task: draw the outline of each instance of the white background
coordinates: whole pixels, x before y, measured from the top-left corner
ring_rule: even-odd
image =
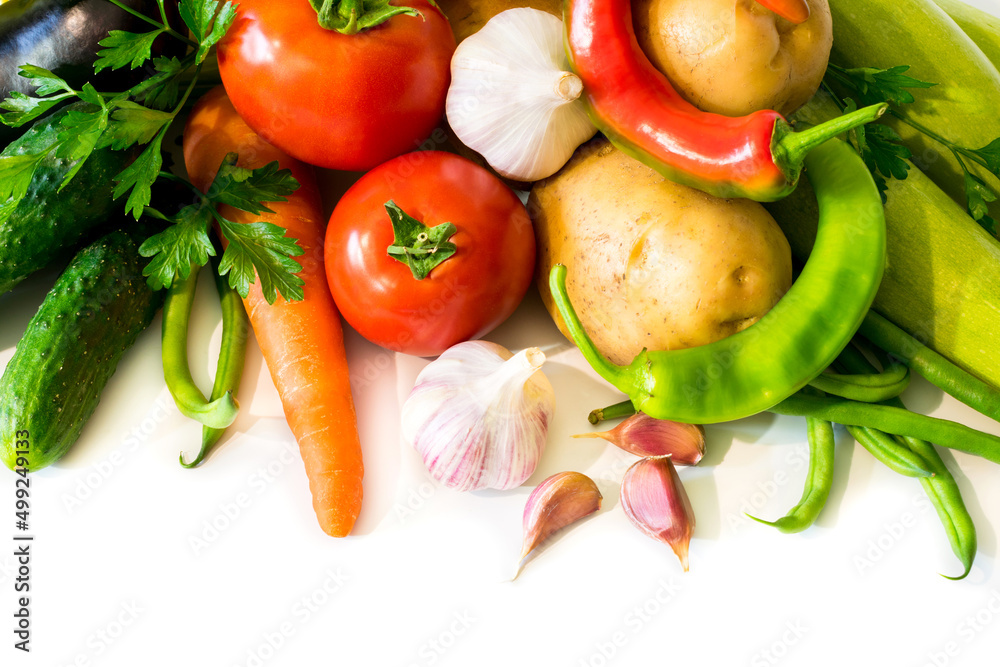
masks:
[[[348,331],[347,345],[366,461],[365,505],[353,536],[342,540],[324,536],[314,520],[302,465],[259,351],[252,340],[235,431],[200,469],[184,470],[176,463],[179,451],[196,449],[200,428],[177,413],[164,387],[159,362],[159,317],[125,358],[79,442],[60,463],[32,475],[32,654],[14,651],[13,475],[0,477],[0,576],[0,660],[3,664],[62,665],[400,665],[564,665],[568,667],[651,664],[977,666],[994,664],[1000,648],[1000,574],[997,570],[1000,468],[962,453],[946,454],[978,528],[980,550],[972,574],[962,583],[941,578],[961,570],[918,483],[890,473],[838,430],[837,473],[831,498],[817,525],[800,535],[784,535],[744,518],[744,510],[775,519],[797,502],[806,466],[803,420],[765,415],[708,428],[708,455],[699,467],[680,471],[698,517],[686,575],[669,548],[640,534],[627,521],[617,502],[619,478],[633,458],[596,440],[571,440],[570,434],[588,430],[587,411],[620,399],[558,334],[533,291],[514,317],[488,338],[514,349],[537,344],[551,357],[545,369],[557,392],[557,414],[540,467],[524,487],[513,491],[456,494],[429,479],[417,455],[398,439],[399,406],[426,361],[385,352]],[[606,499],[601,512],[563,532],[511,582],[521,539],[521,512],[531,488],[551,473],[577,469],[596,479]],[[200,385],[209,387],[221,330],[212,282],[203,274],[192,334],[192,360]],[[51,273],[3,296],[0,363],[6,363],[22,330],[55,276]],[[911,408],[1000,434],[1000,427],[917,380],[904,397]],[[972,3],[997,12],[992,0]]]

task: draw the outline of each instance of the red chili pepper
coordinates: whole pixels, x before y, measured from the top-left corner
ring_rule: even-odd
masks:
[[[878,118],[887,109],[884,104],[864,108],[797,133],[776,110],[764,110],[742,117],[729,117],[701,111],[683,99],[643,53],[636,40],[633,29],[630,0],[564,0],[565,41],[572,68],[582,81],[591,120],[617,147],[670,179],[721,197],[740,197],[770,202],[788,195],[798,182],[804,156],[816,146],[849,129]]]
[[[806,21],[810,15],[810,8],[806,0],[756,0],[759,4],[785,19],[796,24],[800,24]]]

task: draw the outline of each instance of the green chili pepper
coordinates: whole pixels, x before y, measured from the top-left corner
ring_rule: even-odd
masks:
[[[225,428],[234,421],[238,411],[238,404],[230,391],[210,403],[193,381],[188,364],[187,343],[188,326],[199,272],[197,267],[193,267],[188,278],[179,278],[168,291],[163,310],[162,333],[162,360],[164,376],[168,389],[181,413],[211,428]]]
[[[934,473],[932,477],[921,478],[920,483],[938,515],[953,551],[964,567],[963,574],[953,577],[942,575],[949,579],[958,580],[965,578],[971,570],[977,549],[977,534],[973,520],[964,503],[960,488],[932,443],[921,439],[903,436],[900,440],[925,462],[928,468]],[[872,367],[863,354],[849,346],[837,360],[851,373],[871,372]],[[905,408],[901,399],[896,398],[888,401],[891,406]]]
[[[629,366],[615,366],[599,352],[582,327],[565,290],[566,266],[556,265],[550,275],[550,289],[571,336],[589,362],[601,376],[629,396],[638,409],[653,417],[701,424],[733,420],[761,412],[796,392],[827,368],[853,336],[874,298],[884,269],[886,233],[880,196],[862,159],[842,141],[832,139],[814,150],[805,158],[819,206],[819,228],[814,248],[803,270],[786,295],[755,324],[720,341],[693,348],[669,351],[642,351]]]
[[[215,401],[229,394],[233,396],[237,394],[242,377],[245,361],[246,346],[249,334],[249,321],[241,298],[237,292],[229,286],[228,281],[218,273],[218,258],[222,253],[218,253],[213,259],[213,276],[220,299],[222,314],[222,340],[213,388],[210,400]],[[203,426],[201,448],[197,456],[190,463],[185,463],[182,452],[179,458],[181,466],[192,469],[201,463],[215,444],[220,440],[226,429]]]
[[[748,514],[749,518],[774,527],[784,533],[792,533],[801,532],[813,524],[824,507],[833,483],[835,440],[833,425],[829,421],[807,417],[807,437],[809,445],[809,466],[801,500],[785,516],[771,522]]]
[[[1000,421],[1000,391],[960,368],[872,310],[865,318],[859,330],[862,335],[894,357],[899,359],[917,373],[942,390],[985,415]]]

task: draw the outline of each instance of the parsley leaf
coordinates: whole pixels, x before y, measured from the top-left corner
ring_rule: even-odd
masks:
[[[964,180],[967,199],[967,207],[970,214],[977,221],[988,215],[988,203],[997,200],[997,194],[978,177],[966,171],[964,176]]]
[[[101,142],[100,147],[110,146],[113,150],[121,150],[136,144],[146,144],[153,140],[160,131],[175,118],[175,114],[150,108],[127,100],[123,100],[117,103]]]
[[[180,0],[179,11],[182,19],[191,31],[199,44],[195,60],[197,64],[204,61],[210,50],[222,37],[228,29],[236,15],[236,8],[230,0],[220,7],[220,2],[216,0]]]
[[[152,57],[151,51],[153,43],[167,29],[161,28],[147,33],[134,33],[118,30],[111,30],[107,37],[98,42],[99,46],[107,47],[97,52],[98,58],[94,64],[95,74],[107,68],[114,70],[127,66],[134,70]]]
[[[26,194],[36,167],[46,156],[49,151],[33,154],[27,154],[8,156],[0,158],[0,200],[6,203],[11,199],[15,206]]]
[[[227,1],[218,11],[213,21],[211,30],[201,42],[196,55],[196,63],[202,63],[207,56],[210,50],[224,35],[229,28],[236,16],[236,7],[231,1]]]
[[[971,152],[983,159],[988,170],[1000,177],[1000,136],[987,145],[979,149],[974,149]]]
[[[11,127],[19,127],[38,118],[60,103],[64,97],[46,98],[30,97],[18,91],[12,91],[9,97],[0,103],[0,109],[9,112],[0,115],[0,122]]]
[[[152,185],[159,175],[162,164],[161,143],[167,127],[165,126],[156,136],[139,157],[115,177],[116,185],[113,195],[116,199],[131,189],[131,192],[126,203],[126,213],[131,212],[135,219],[139,219],[145,207],[150,203],[152,195],[151,190]]]
[[[35,96],[28,96],[20,92],[14,91],[0,104],[0,108],[9,112],[0,116],[0,120],[6,125],[13,127],[19,127],[39,117],[68,97],[77,94],[63,79],[46,69],[28,64],[20,66],[19,75],[29,79],[36,85]],[[46,97],[60,91],[61,94],[51,97]]]
[[[911,151],[901,143],[901,138],[890,126],[879,124],[870,124],[866,129],[867,143],[873,161],[879,172],[885,176],[902,180],[906,178],[909,165],[906,161],[912,156]]]
[[[59,145],[56,152],[57,157],[77,162],[67,172],[58,189],[62,190],[81,168],[96,146],[107,126],[108,114],[108,109],[102,106],[94,110],[84,111],[73,109],[67,110],[65,117],[60,121],[63,129],[58,136]]]
[[[274,161],[254,170],[236,166],[237,153],[229,153],[224,159],[208,193],[208,197],[218,203],[226,204],[251,213],[274,212],[262,202],[286,201],[285,197],[297,189],[298,183],[288,170],[279,170],[278,162]]]
[[[182,279],[188,278],[193,266],[200,267],[208,261],[208,257],[216,255],[208,233],[213,216],[211,203],[203,202],[183,208],[174,218],[174,223],[163,231],[148,238],[139,248],[139,252],[143,257],[152,258],[143,271],[151,288],[155,290],[170,287],[178,276]]]
[[[30,79],[36,87],[35,96],[44,97],[59,91],[75,94],[74,89],[64,80],[50,71],[44,68],[29,64],[21,65],[19,72],[20,76]]]
[[[207,194],[201,195],[201,203],[184,208],[172,219],[177,223],[148,240],[139,251],[152,259],[147,274],[150,286],[156,289],[171,285],[178,275],[186,278],[192,266],[204,265],[213,253],[208,236],[209,224],[215,219],[229,244],[220,262],[219,275],[229,274],[229,282],[244,298],[259,275],[265,298],[272,304],[279,293],[288,300],[303,299],[302,279],[295,275],[302,267],[289,257],[303,253],[295,239],[286,237],[286,230],[280,226],[262,221],[245,224],[233,222],[221,216],[215,208],[224,203],[255,214],[267,210],[262,201],[283,201],[298,185],[287,170],[278,170],[277,161],[253,170],[235,167],[236,155],[230,154],[225,157]]]
[[[887,102],[898,105],[914,102],[914,98],[908,89],[933,87],[938,84],[922,81],[904,74],[910,67],[906,65],[895,66],[888,69],[866,68],[845,69],[831,64],[828,68],[837,75],[837,81],[850,88],[858,95],[859,102],[863,105],[867,105]]]
[[[158,57],[153,60],[153,66],[157,73],[129,89],[128,95],[137,101],[144,102],[146,106],[159,110],[169,109],[175,106],[180,96],[180,83],[177,77],[187,69],[187,65],[175,57]]]
[[[995,219],[988,215],[983,215],[977,222],[988,232],[996,238],[1000,234],[1000,227]]]
[[[273,304],[278,293],[287,300],[301,300],[304,296],[302,286],[305,282],[296,274],[302,269],[301,265],[290,257],[304,254],[296,239],[285,237],[286,229],[274,224],[261,222],[245,224],[235,223],[217,215],[219,227],[229,243],[220,261],[219,270],[220,275],[229,275],[229,285],[243,297],[247,296],[255,275],[259,277],[262,293],[268,303]]]
[[[209,32],[218,4],[217,0],[182,0],[179,4],[179,13],[184,23],[191,31],[195,40],[201,42]]]
[[[17,207],[17,202],[13,200],[8,200],[8,201],[0,205],[0,222],[2,222],[8,218],[14,211]]]

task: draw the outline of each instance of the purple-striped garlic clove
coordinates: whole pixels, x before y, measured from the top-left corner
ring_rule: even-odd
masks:
[[[623,478],[620,491],[620,500],[625,513],[635,526],[652,538],[670,545],[682,564],[684,571],[688,571],[688,554],[690,538],[695,526],[695,518],[689,499],[670,456],[642,458],[627,470]]]
[[[526,503],[523,515],[523,547],[520,559],[524,558],[557,531],[595,512],[600,508],[603,497],[594,481],[582,473],[569,471],[555,474],[545,479],[531,493]]]
[[[624,450],[641,457],[671,456],[675,465],[696,465],[705,454],[705,431],[701,425],[683,423],[651,417],[640,411],[621,422],[609,431],[580,434],[572,436],[579,438],[602,438]]]

